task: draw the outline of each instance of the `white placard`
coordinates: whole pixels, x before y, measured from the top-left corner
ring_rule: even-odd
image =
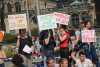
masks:
[[[59,13],[56,12],[52,14],[55,18],[57,23],[65,25],[68,25],[69,23],[70,17],[71,16],[67,14]]]
[[[50,29],[57,28],[56,20],[52,15],[48,14],[44,15],[39,15],[38,18],[39,30],[42,31],[40,30],[45,30]]]
[[[32,52],[32,48],[31,48],[27,45],[25,45],[25,47],[23,49],[24,52],[30,54]]]
[[[9,27],[10,30],[21,29],[27,28],[27,19],[26,14],[16,14],[14,15],[8,15],[8,19]]]
[[[86,43],[92,42],[96,42],[96,37],[95,30],[82,30],[81,34],[82,38],[82,42],[88,42]]]

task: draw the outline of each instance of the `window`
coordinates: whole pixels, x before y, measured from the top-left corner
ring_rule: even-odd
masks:
[[[79,15],[77,14],[72,14],[71,19],[72,24],[71,22],[72,26],[77,27],[79,26]]]
[[[16,12],[21,12],[21,6],[20,2],[15,2],[15,6]]]
[[[12,12],[12,7],[11,3],[8,2],[7,4],[7,8],[9,13]]]

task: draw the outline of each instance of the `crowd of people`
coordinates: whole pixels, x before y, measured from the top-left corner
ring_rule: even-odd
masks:
[[[42,46],[44,54],[47,58],[47,60],[50,56],[51,57],[53,58],[58,56],[59,55],[61,60],[62,58],[63,60],[63,58],[67,60],[68,62],[68,67],[73,67],[71,66],[76,67],[74,66],[79,67],[94,67],[95,64],[95,67],[99,67],[99,63],[98,56],[97,56],[95,47],[94,42],[82,42],[82,31],[85,30],[94,30],[93,26],[92,26],[90,21],[83,21],[85,22],[81,22],[80,28],[74,28],[63,25],[59,25],[61,26],[57,28],[59,29],[53,30],[46,30],[41,32],[40,35],[40,43]],[[79,60],[77,59],[78,57],[79,59]]]
[[[58,28],[57,29],[53,29],[45,30],[41,31],[38,37],[37,38],[33,38],[33,39],[29,36],[26,30],[27,29],[23,29],[19,30],[19,33],[17,37],[16,49],[18,49],[18,53],[13,57],[12,61],[14,65],[14,67],[34,67],[32,64],[32,60],[35,60],[32,57],[37,54],[39,56],[45,56],[41,58],[47,57],[46,58],[46,60],[44,60],[38,64],[43,63],[43,64],[45,65],[39,65],[35,67],[99,67],[100,66],[98,56],[97,57],[95,46],[93,42],[82,42],[81,34],[82,32],[80,31],[85,30],[92,30],[94,29],[93,26],[92,26],[90,21],[84,21],[86,22],[81,22],[81,24],[79,28],[75,28],[66,26],[67,25],[58,25]],[[4,67],[4,60],[1,58],[6,58],[6,57],[4,53],[1,48],[1,44],[0,46],[0,67]],[[25,47],[26,45],[27,47],[28,48],[34,49],[32,50],[33,51],[28,53],[23,50]],[[26,49],[28,50],[30,49]],[[46,62],[44,63],[42,62]],[[57,58],[58,57],[60,58]]]

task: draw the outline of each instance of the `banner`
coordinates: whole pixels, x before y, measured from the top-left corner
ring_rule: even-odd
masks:
[[[0,42],[2,42],[4,38],[4,31],[0,31]]]
[[[9,27],[10,30],[20,29],[27,28],[27,19],[26,14],[17,14],[15,15],[8,15],[8,19]]]
[[[64,25],[68,25],[70,19],[70,15],[61,13],[54,12],[56,13],[53,13],[53,15],[56,19],[56,23],[63,24]]]
[[[85,41],[87,43],[92,42],[96,42],[96,37],[95,30],[84,30],[81,32],[82,40],[83,44]]]
[[[44,15],[40,15],[37,17],[38,19],[39,30],[41,31],[42,30],[50,29],[57,28],[56,20],[52,15],[48,14]]]

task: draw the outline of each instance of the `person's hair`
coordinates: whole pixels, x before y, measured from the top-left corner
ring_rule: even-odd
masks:
[[[82,21],[81,24],[84,24],[84,21]]]
[[[54,60],[52,61],[56,61],[54,59],[50,57],[50,58],[47,59],[47,63],[48,65],[49,61]]]
[[[53,35],[53,31],[50,29],[49,29],[48,33],[50,33],[50,35]]]
[[[60,29],[61,28],[65,30],[66,30],[66,25],[61,25]]]
[[[61,64],[65,61],[69,61],[65,58],[61,58],[59,62],[59,64]]]
[[[84,51],[80,51],[79,54],[79,56],[84,55],[86,55]]]
[[[20,29],[19,32],[19,34],[26,33],[26,29]]]
[[[83,26],[86,27],[86,25],[90,22],[92,21],[84,21],[80,23],[85,25]]]

